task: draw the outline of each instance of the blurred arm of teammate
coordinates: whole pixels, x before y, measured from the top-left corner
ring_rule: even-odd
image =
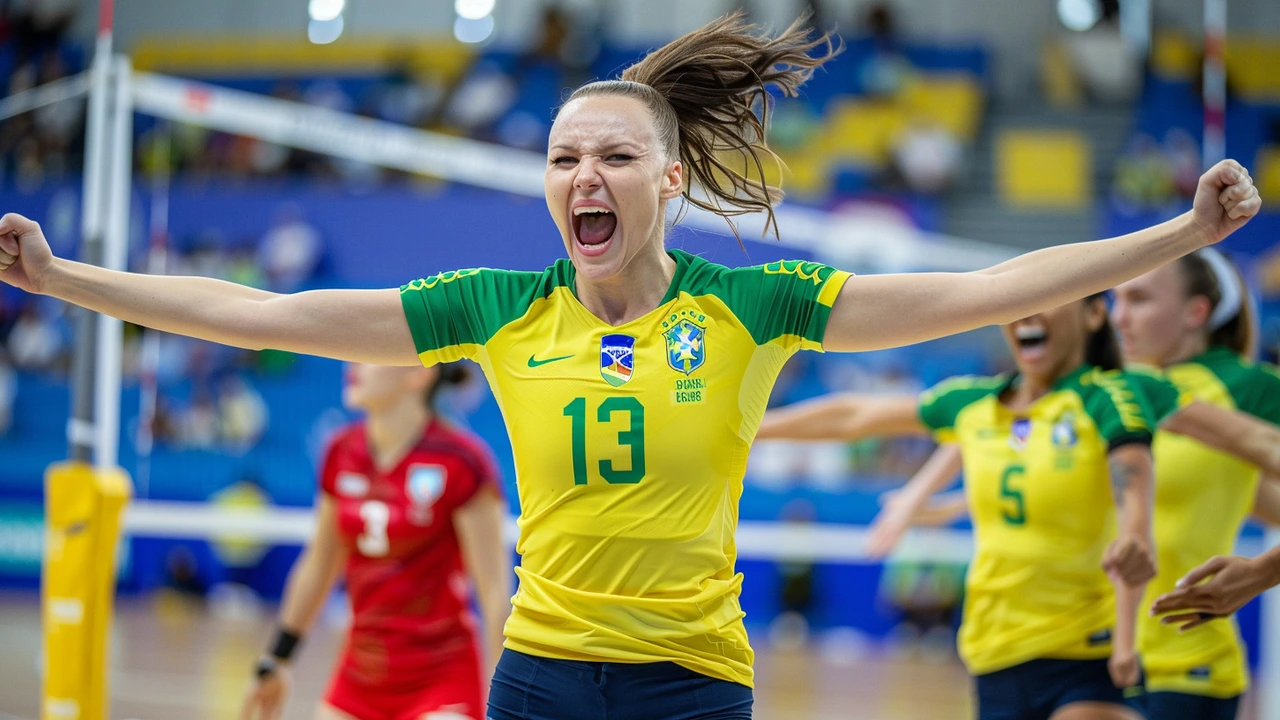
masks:
[[[1212,447],[1237,456],[1257,465],[1266,472],[1275,475],[1280,475],[1280,428],[1254,416],[1201,401],[1196,401],[1180,408],[1161,423],[1161,429],[1192,437]]]
[[[952,482],[960,471],[962,466],[960,448],[953,444],[946,444],[939,447],[924,465],[880,512],[870,526],[867,538],[866,552],[870,558],[877,559],[887,556],[898,543],[908,528],[919,520],[922,509],[934,495]]]
[[[146,327],[248,349],[272,348],[369,364],[410,366],[420,364],[397,290],[322,290],[282,295],[210,278],[161,276],[115,271],[54,257],[38,224],[20,215],[9,214],[0,219],[0,281],[32,293],[47,295]]]
[[[891,396],[877,396],[842,393],[821,397],[766,411],[757,435],[758,439],[834,440],[856,440],[878,436],[922,435],[927,432],[918,415],[919,399],[913,395]]]
[[[1136,648],[1136,629],[1138,612],[1146,584],[1156,573],[1151,528],[1154,489],[1153,468],[1150,446],[1143,444],[1126,444],[1112,450],[1109,455],[1111,482],[1118,513],[1118,536],[1104,554],[1103,566],[1115,587],[1116,597],[1116,625],[1108,667],[1113,683],[1118,687],[1130,687],[1139,682],[1139,666]]]
[[[1246,169],[1234,160],[1223,160],[1201,176],[1191,211],[1165,223],[1117,238],[1053,247],[1031,252],[983,270],[964,273],[915,273],[853,276],[846,281],[832,307],[822,345],[829,351],[864,351],[907,345],[988,325],[1004,324],[1105,290],[1228,236],[1258,213],[1262,203]]]
[[[1176,588],[1156,599],[1150,610],[1152,615],[1173,613],[1161,619],[1162,624],[1177,624],[1181,633],[1217,618],[1229,616],[1259,594],[1280,584],[1280,545],[1254,558],[1217,556],[1194,569],[1178,581]]]
[[[1104,554],[1103,565],[1104,570],[1131,585],[1142,586],[1156,575],[1155,555],[1153,548],[1151,524],[1154,494],[1153,463],[1149,444],[1125,444],[1108,453],[1112,488],[1118,515],[1118,536]]]
[[[286,584],[279,616],[279,626],[303,637],[315,622],[344,566],[347,552],[339,539],[336,502],[325,492],[318,499],[315,534],[290,572]],[[291,685],[291,677],[288,660],[280,660],[274,671],[256,681],[250,688],[245,698],[240,716],[241,720],[275,720],[281,717]]]
[[[1251,514],[1253,518],[1267,525],[1274,527],[1280,527],[1280,476],[1273,474],[1264,474],[1259,480]]]
[[[506,515],[506,503],[493,491],[481,490],[467,503],[454,511],[453,518],[466,568],[475,583],[483,627],[485,688],[502,651],[504,626],[511,609],[512,583],[512,559],[504,539],[504,526]]]

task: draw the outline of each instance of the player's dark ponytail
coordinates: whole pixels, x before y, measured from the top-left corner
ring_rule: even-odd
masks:
[[[1086,363],[1106,371],[1123,369],[1123,358],[1117,336],[1108,316],[1104,314],[1103,324],[1096,330],[1090,333],[1086,341],[1085,358]],[[1105,302],[1105,295],[1100,293],[1089,297],[1084,301],[1089,304]]]
[[[776,167],[781,163],[765,142],[771,88],[792,98],[816,68],[838,52],[830,34],[811,39],[808,16],[802,17],[777,37],[769,37],[747,23],[741,10],[718,19],[659,48],[623,72],[620,80],[597,81],[580,87],[569,99],[609,94],[636,98],[645,104],[653,116],[659,140],[670,160],[680,160],[688,174],[683,193],[689,203],[727,218],[762,211],[767,214],[766,230],[778,231],[772,206],[782,199],[783,191],[765,181],[765,162]],[[822,47],[820,54],[809,54]]]
[[[460,385],[468,381],[471,374],[469,368],[466,364],[458,362],[437,365],[439,374],[431,386],[426,389],[425,400],[427,405],[433,412],[437,410],[436,403],[440,390],[446,387]]]

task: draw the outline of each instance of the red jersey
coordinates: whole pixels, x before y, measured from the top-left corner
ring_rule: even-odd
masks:
[[[370,454],[363,422],[346,427],[330,445],[322,470],[322,489],[336,500],[339,533],[349,552],[345,579],[353,613],[349,644],[338,673],[351,681],[393,689],[402,685],[419,685],[432,668],[477,657],[478,645],[476,622],[470,606],[471,593],[451,515],[485,486],[501,492],[493,460],[479,439],[433,420],[420,440],[395,467],[381,473]]]

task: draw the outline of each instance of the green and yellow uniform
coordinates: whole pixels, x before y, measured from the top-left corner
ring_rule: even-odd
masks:
[[[731,270],[679,251],[670,252],[678,267],[660,307],[631,322],[612,327],[588,312],[575,297],[574,266],[565,258],[540,273],[476,269],[445,273],[404,286],[400,293],[416,346],[424,365],[470,357],[482,366],[504,416],[513,449],[521,507],[519,586],[506,627],[506,647],[531,655],[570,660],[675,663],[706,675],[751,686],[752,658],[738,600],[742,576],[734,570],[738,505],[749,450],[779,370],[800,349],[820,350],[831,307],[849,274],[819,264],[788,262]]]
[[[1156,485],[1153,531],[1158,557],[1158,576],[1148,584],[1143,607],[1173,588],[1177,580],[1213,555],[1231,555],[1240,529],[1251,509],[1259,477],[1258,468],[1236,457],[1215,450],[1191,438],[1171,433],[1157,433],[1154,446]],[[1138,628],[1138,644],[1147,676],[1147,689],[1224,698],[1240,695],[1249,684],[1246,660],[1234,618],[1208,623],[1183,634],[1144,614]],[[1247,413],[1280,425],[1280,377],[1273,368],[1248,363],[1228,348],[1214,347],[1196,359],[1166,368],[1162,375],[1177,388],[1182,405],[1198,400]]]
[[[975,555],[969,569],[963,621],[959,637],[960,654],[972,674],[982,675],[1037,659],[1097,659],[1109,656],[1115,615],[1114,591],[1101,566],[1103,553],[1117,532],[1107,455],[1112,449],[1130,442],[1150,443],[1154,424],[1146,400],[1127,375],[1084,366],[1055,382],[1051,391],[1023,410],[1014,411],[1001,402],[1002,394],[1012,389],[1017,377],[963,378],[948,381],[922,395],[919,416],[940,442],[957,442],[962,450],[966,491],[974,528]]]

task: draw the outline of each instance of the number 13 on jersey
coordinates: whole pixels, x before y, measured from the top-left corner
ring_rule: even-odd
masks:
[[[644,425],[644,408],[638,399],[628,396],[608,397],[599,404],[594,414],[596,423],[606,424],[612,420],[615,413],[627,413],[628,428],[617,432],[617,445],[629,447],[630,453],[630,469],[618,470],[611,459],[603,459],[598,462],[598,474],[609,484],[636,484],[642,480],[646,471]],[[586,457],[588,418],[588,406],[586,398],[578,397],[563,408],[563,415],[570,418],[570,427],[574,481],[575,485],[588,485],[588,469]]]

